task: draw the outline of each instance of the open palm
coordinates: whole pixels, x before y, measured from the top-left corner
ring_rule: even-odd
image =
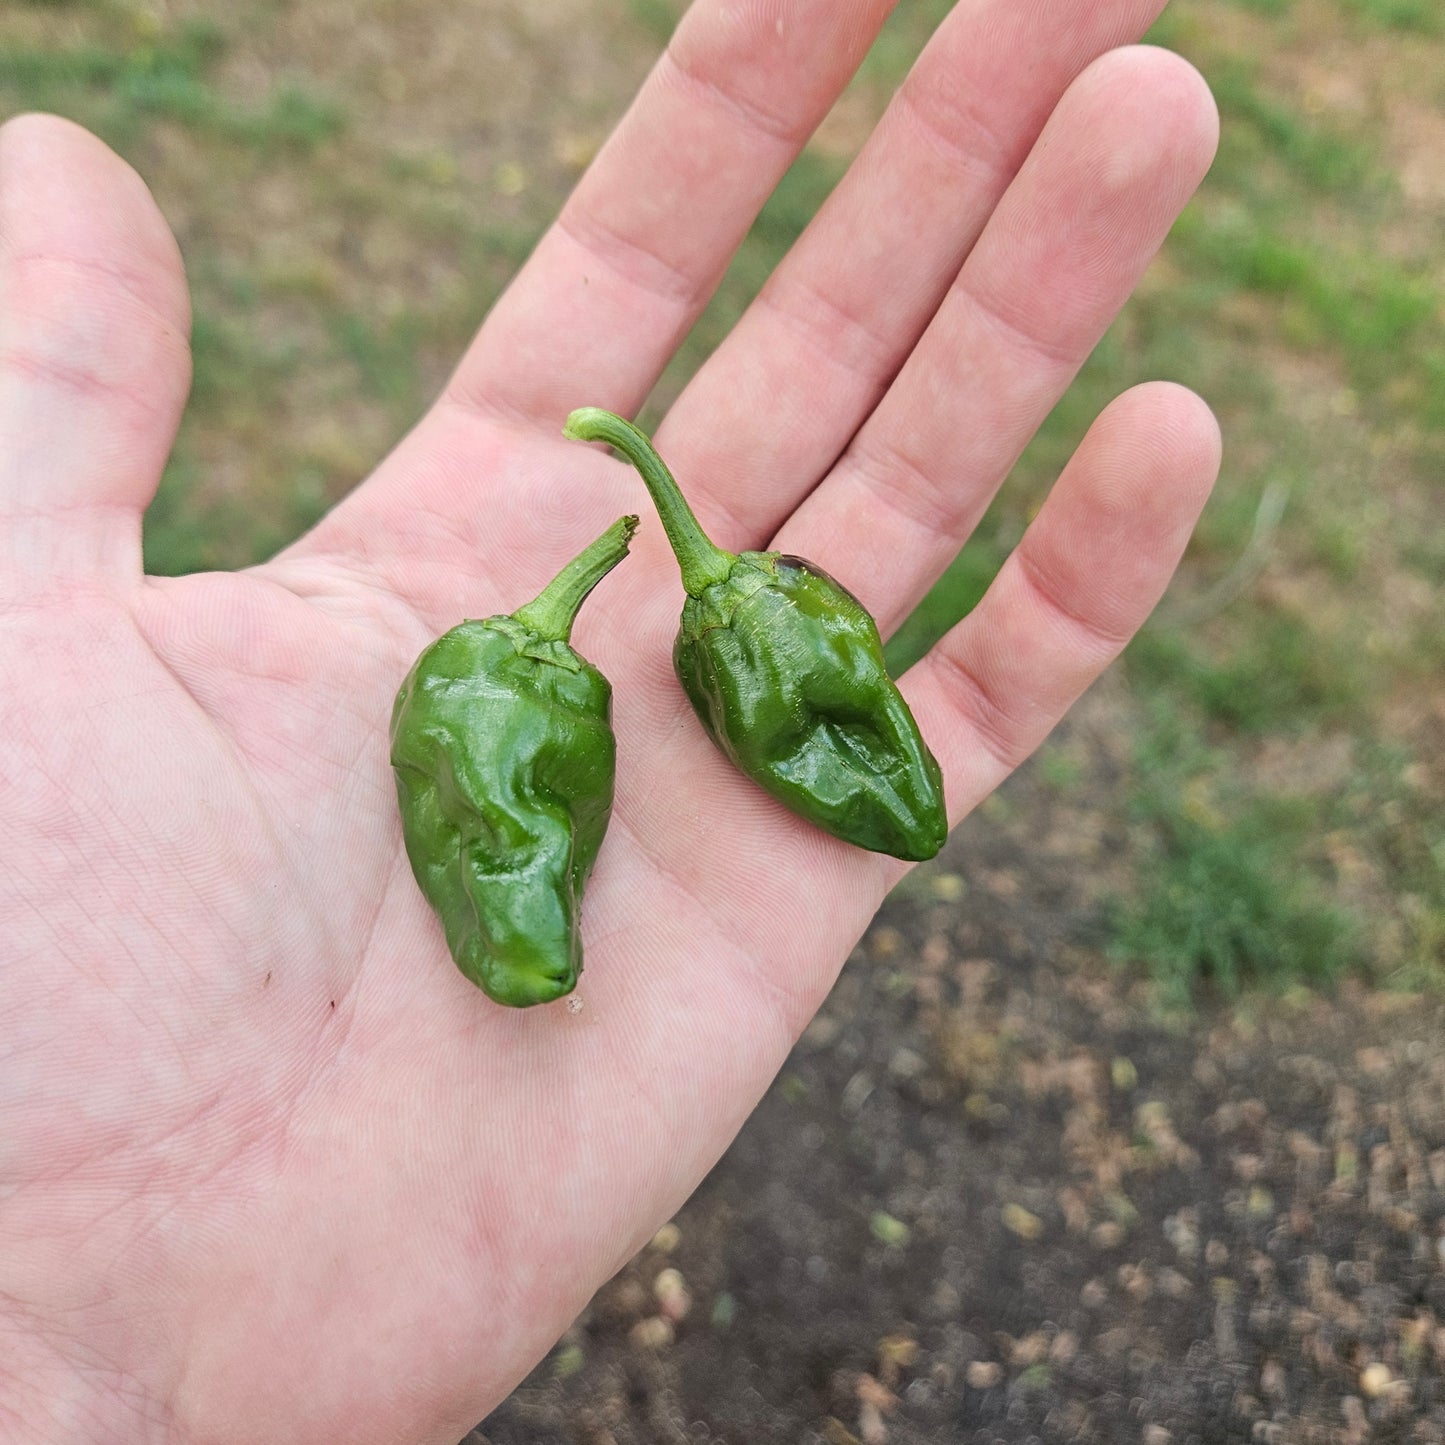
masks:
[[[506,1392],[720,1154],[768,1083],[900,867],[804,826],[734,773],[705,739],[670,671],[681,588],[661,531],[631,470],[559,435],[573,406],[637,410],[768,192],[837,93],[890,8],[886,0],[697,1],[633,109],[464,358],[442,400],[372,477],[295,547],[246,574],[144,579],[139,524],[170,446],[187,384],[187,303],[174,245],[142,184],[98,142],[63,121],[27,117],[0,134],[0,958],[0,1415],[10,1439],[317,1441],[454,1440]],[[946,21],[847,179],[666,420],[657,441],[717,541],[804,554],[849,584],[890,631],[952,558],[1021,449],[1122,303],[1209,162],[1215,115],[1195,72],[1161,51],[1116,48],[1152,21],[1157,0],[969,0]],[[499,1009],[455,971],[402,852],[384,731],[396,685],[425,641],[464,617],[514,609],[613,517],[643,512],[635,551],[585,608],[573,642],[613,680],[619,753],[616,813],[587,897],[582,1008]],[[986,599],[902,684],[943,769],[955,822],[1030,752],[1146,616],[1174,567],[1218,464],[1214,422],[1191,394],[1158,384],[1125,395],[1095,425]]]

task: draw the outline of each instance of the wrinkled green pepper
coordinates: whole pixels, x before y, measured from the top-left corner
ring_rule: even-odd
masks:
[[[568,645],[575,616],[588,593],[626,555],[638,518],[623,517],[579,555],[531,602],[513,614],[463,622],[429,645],[418,658],[398,691],[391,719],[391,761],[395,771],[405,844],[418,884],[443,924],[449,949],[462,972],[498,1003],[519,1007],[550,1001],[572,992],[583,964],[579,925],[582,896],[609,821],[613,798],[616,746],[610,720],[611,688],[606,678]]]
[[[936,855],[948,834],[941,771],[898,689],[888,675],[876,624],[861,603],[820,569],[799,558],[775,552],[729,553],[708,540],[670,473],[645,435],[628,421],[598,408],[583,408],[567,418],[566,436],[609,443],[636,467],[650,492],[678,560],[687,596],[674,649],[674,668],[702,724],[719,747],[744,773],[798,814],[836,836],[865,848],[916,862]]]

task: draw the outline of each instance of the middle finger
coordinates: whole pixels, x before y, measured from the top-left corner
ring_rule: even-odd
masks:
[[[943,299],[963,262],[1067,87],[1100,54],[1141,34],[1164,6],[1156,0],[960,0],[923,52],[848,173],[736,327],[674,405],[658,432],[658,446],[680,477],[697,479],[688,493],[705,527],[726,547],[756,546],[766,540],[832,465],[846,442],[876,405]]]

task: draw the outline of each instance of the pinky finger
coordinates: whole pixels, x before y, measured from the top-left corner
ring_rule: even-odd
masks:
[[[902,687],[943,768],[951,823],[955,823],[994,790],[1041,743],[1071,705],[1122,650],[1164,593],[1219,470],[1220,436],[1212,413],[1196,395],[1172,384],[1151,383],[1123,394],[1096,420],[1023,538],[975,610],[947,634],[904,678]]]

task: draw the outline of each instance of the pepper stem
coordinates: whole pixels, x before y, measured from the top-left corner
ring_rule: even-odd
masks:
[[[737,556],[719,548],[706,536],[676,482],[647,437],[637,426],[606,410],[588,407],[573,411],[567,419],[563,434],[573,439],[606,442],[627,458],[640,474],[654,502],[680,568],[685,591],[697,598],[710,586],[727,580]]]
[[[512,617],[545,640],[567,642],[582,603],[599,582],[628,554],[629,544],[639,524],[638,516],[630,515],[619,519],[562,569],[534,600],[518,609]]]

